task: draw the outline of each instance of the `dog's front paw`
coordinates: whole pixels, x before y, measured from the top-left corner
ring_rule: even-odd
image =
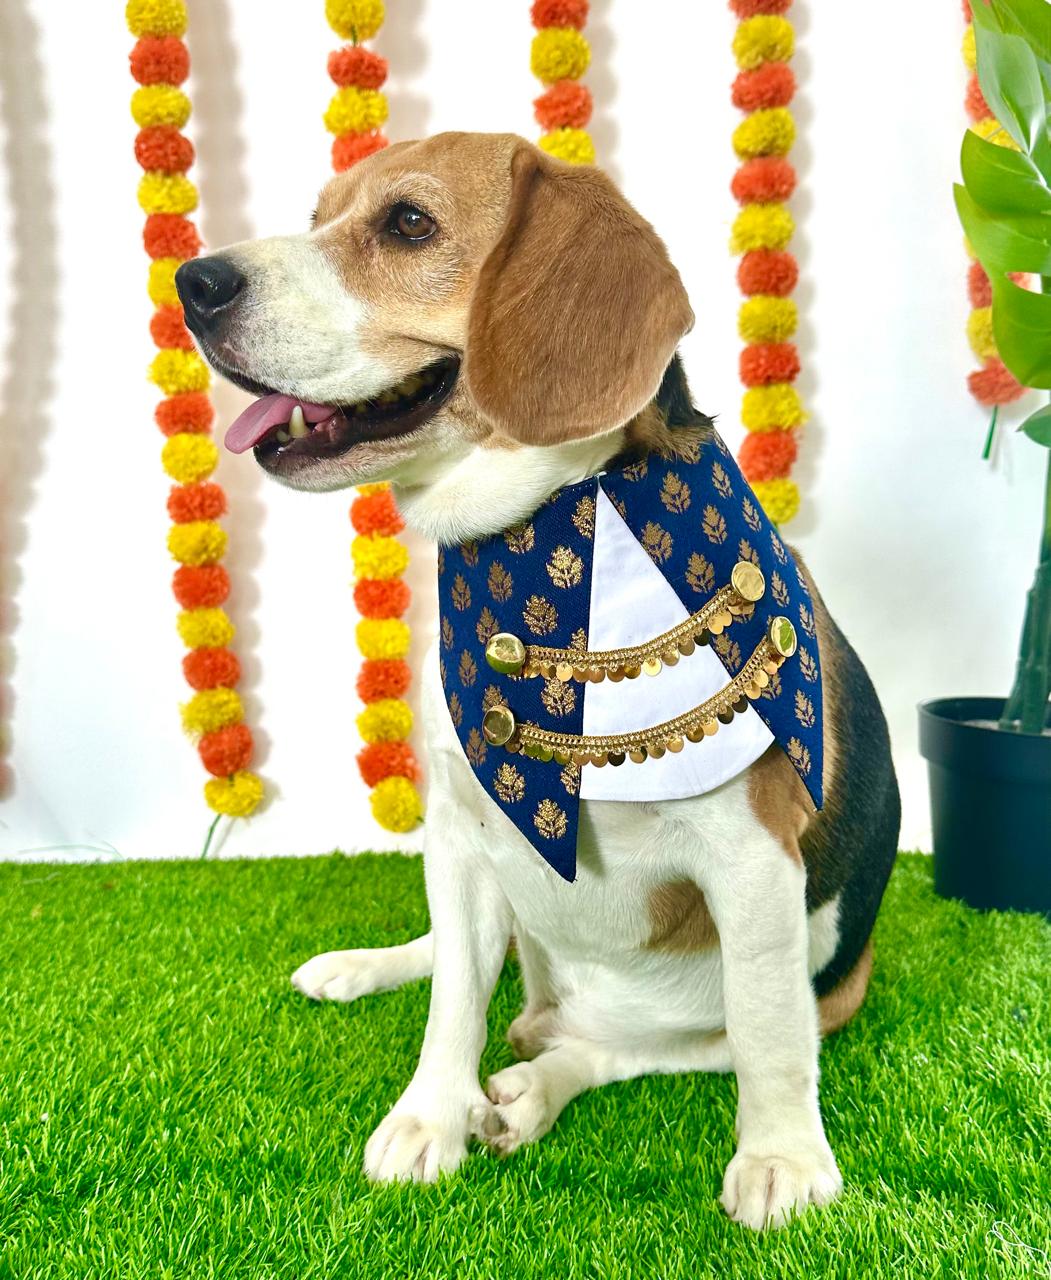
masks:
[[[477,1128],[478,1136],[500,1154],[506,1155],[522,1146],[537,1140],[549,1131],[557,1118],[558,1110],[552,1106],[542,1074],[531,1062],[523,1062],[504,1069],[489,1078],[486,1091],[492,1106],[484,1118],[485,1123]]]
[[[290,981],[295,989],[310,999],[349,1002],[379,989],[381,985],[377,962],[367,949],[333,951],[319,954],[300,966],[292,975]]]
[[[724,1180],[721,1202],[730,1218],[756,1230],[784,1226],[794,1214],[802,1213],[810,1204],[826,1205],[842,1190],[842,1180],[831,1150],[823,1143],[783,1154],[755,1154],[738,1150],[728,1166]]]
[[[400,1181],[435,1182],[440,1174],[454,1172],[463,1160],[471,1127],[471,1118],[478,1107],[442,1107],[439,1112],[427,1107],[414,1107],[406,1098],[390,1112],[367,1141],[364,1158],[364,1172],[370,1180],[379,1182]]]

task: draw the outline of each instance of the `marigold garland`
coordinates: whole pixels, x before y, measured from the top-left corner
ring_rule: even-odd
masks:
[[[971,261],[968,276],[968,289],[972,310],[967,326],[967,334],[972,350],[983,366],[968,375],[968,388],[979,403],[994,408],[1017,400],[1026,390],[1000,360],[992,333],[991,318],[991,288],[987,275],[968,245],[967,251]],[[962,57],[969,74],[964,106],[971,121],[970,128],[980,136],[995,144],[1017,149],[1012,139],[1000,126],[984,98],[977,77],[976,43],[969,0],[963,0],[964,17],[967,24],[962,45]]]
[[[161,453],[162,468],[175,483],[167,502],[172,522],[167,547],[179,565],[173,576],[173,593],[181,609],[176,626],[188,652],[183,661],[184,675],[194,694],[181,710],[185,730],[198,738],[199,756],[212,777],[204,785],[205,802],[219,815],[248,817],[264,797],[262,780],[248,770],[253,751],[252,733],[242,722],[243,708],[235,687],[241,675],[240,662],[229,648],[235,629],[222,607],[230,588],[228,572],[218,563],[226,551],[227,535],[216,521],[227,511],[224,490],[209,479],[218,461],[218,450],[209,436],[214,413],[207,393],[210,377],[184,325],[173,278],[178,267],[201,249],[196,227],[186,216],[197,207],[197,190],[186,174],[194,158],[193,144],[180,131],[190,116],[191,103],[180,87],[188,77],[190,61],[183,39],[188,16],[184,0],[128,0],[126,22],[136,41],[130,55],[130,70],[138,86],[131,98],[131,114],[139,128],[134,154],[144,172],[138,186],[138,202],[146,217],[142,241],[150,261],[147,290],[155,309],[149,331],[158,350],[148,374],[165,395],[154,416],[166,440]]]
[[[532,41],[530,63],[532,72],[545,86],[545,91],[534,100],[534,115],[544,132],[537,143],[546,152],[570,163],[591,164],[595,162],[595,148],[586,128],[592,113],[592,97],[587,87],[578,83],[590,63],[590,47],[582,32],[588,13],[588,0],[534,0],[531,10],[531,20],[537,31]]]
[[[402,577],[408,566],[408,551],[398,538],[404,527],[388,485],[361,486],[349,512],[355,535],[351,547],[355,579],[354,600],[361,616],[355,636],[364,658],[357,682],[358,695],[366,706],[358,718],[358,729],[367,746],[357,756],[359,771],[370,792],[371,811],[379,825],[393,832],[410,832],[424,817],[418,788],[419,768],[408,739],[413,723],[412,712],[403,699],[410,685],[410,671],[405,659],[410,645],[410,629],[402,620],[412,597]],[[384,20],[383,0],[326,0],[326,18],[335,32],[350,44],[328,55],[328,74],[337,87],[323,120],[333,134],[332,167],[338,173],[389,145],[381,129],[387,118],[387,100],[382,91],[388,68],[386,60],[360,44],[375,35]]]
[[[786,203],[796,187],[796,171],[786,158],[795,140],[796,126],[789,107],[795,92],[795,77],[788,63],[794,51],[794,29],[784,16],[792,0],[729,0],[738,21],[732,44],[738,72],[732,88],[732,103],[746,115],[733,132],[733,148],[741,162],[730,187],[740,209],[732,227],[730,252],[741,257],[737,277],[744,299],[738,315],[738,333],[746,345],[740,356],[740,378],[745,387],[742,403],[742,421],[748,432],[739,452],[739,462],[768,516],[778,525],[792,519],[799,507],[799,492],[789,475],[797,455],[796,433],[807,417],[794,384],[800,370],[798,350],[791,341],[797,326],[797,307],[789,296],[797,284],[798,266],[788,247],[796,227]]]

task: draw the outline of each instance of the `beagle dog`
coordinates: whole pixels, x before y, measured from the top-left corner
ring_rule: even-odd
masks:
[[[433,932],[399,947],[328,952],[305,962],[291,981],[309,999],[347,1001],[431,975],[430,1009],[416,1073],[364,1148],[369,1179],[431,1181],[458,1168],[473,1137],[506,1154],[545,1135],[568,1102],[587,1088],[651,1073],[734,1071],[738,1083],[737,1148],[723,1176],[721,1202],[730,1217],[757,1230],[832,1199],[842,1187],[817,1100],[819,1037],[843,1025],[863,1002],[872,963],[870,934],[896,852],[900,809],[885,720],[865,669],[827,612],[801,560],[778,540],[705,416],[693,408],[676,347],[694,317],[662,241],[597,168],[566,166],[514,135],[450,134],[390,146],[327,183],[307,233],[243,243],[183,265],[175,278],[188,325],[209,363],[259,400],[230,427],[226,442],[286,486],[317,492],[388,480],[407,523],[440,546],[443,627],[422,678],[429,792],[423,863]],[[507,1033],[520,1061],[479,1085],[488,1001],[512,939],[524,978],[525,1006]],[[576,734],[561,732],[544,709],[569,707]],[[554,629],[568,609],[574,630]]]

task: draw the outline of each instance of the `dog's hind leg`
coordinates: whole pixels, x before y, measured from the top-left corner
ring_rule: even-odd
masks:
[[[299,967],[290,978],[294,988],[310,999],[349,1002],[365,995],[394,989],[406,983],[431,976],[433,964],[432,934],[428,933],[404,944],[384,948],[339,950],[319,954]]]
[[[725,1032],[718,1032],[658,1037],[646,1043],[619,1045],[562,1036],[530,1062],[520,1062],[490,1076],[486,1091],[495,1108],[484,1116],[480,1137],[504,1155],[543,1136],[551,1128],[568,1102],[589,1088],[644,1075],[697,1071],[728,1072],[732,1066]]]

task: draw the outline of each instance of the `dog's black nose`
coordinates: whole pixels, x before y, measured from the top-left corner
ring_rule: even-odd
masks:
[[[183,307],[188,327],[199,334],[214,329],[224,310],[241,294],[247,280],[238,269],[221,255],[189,260],[179,267],[175,275],[176,288]]]

